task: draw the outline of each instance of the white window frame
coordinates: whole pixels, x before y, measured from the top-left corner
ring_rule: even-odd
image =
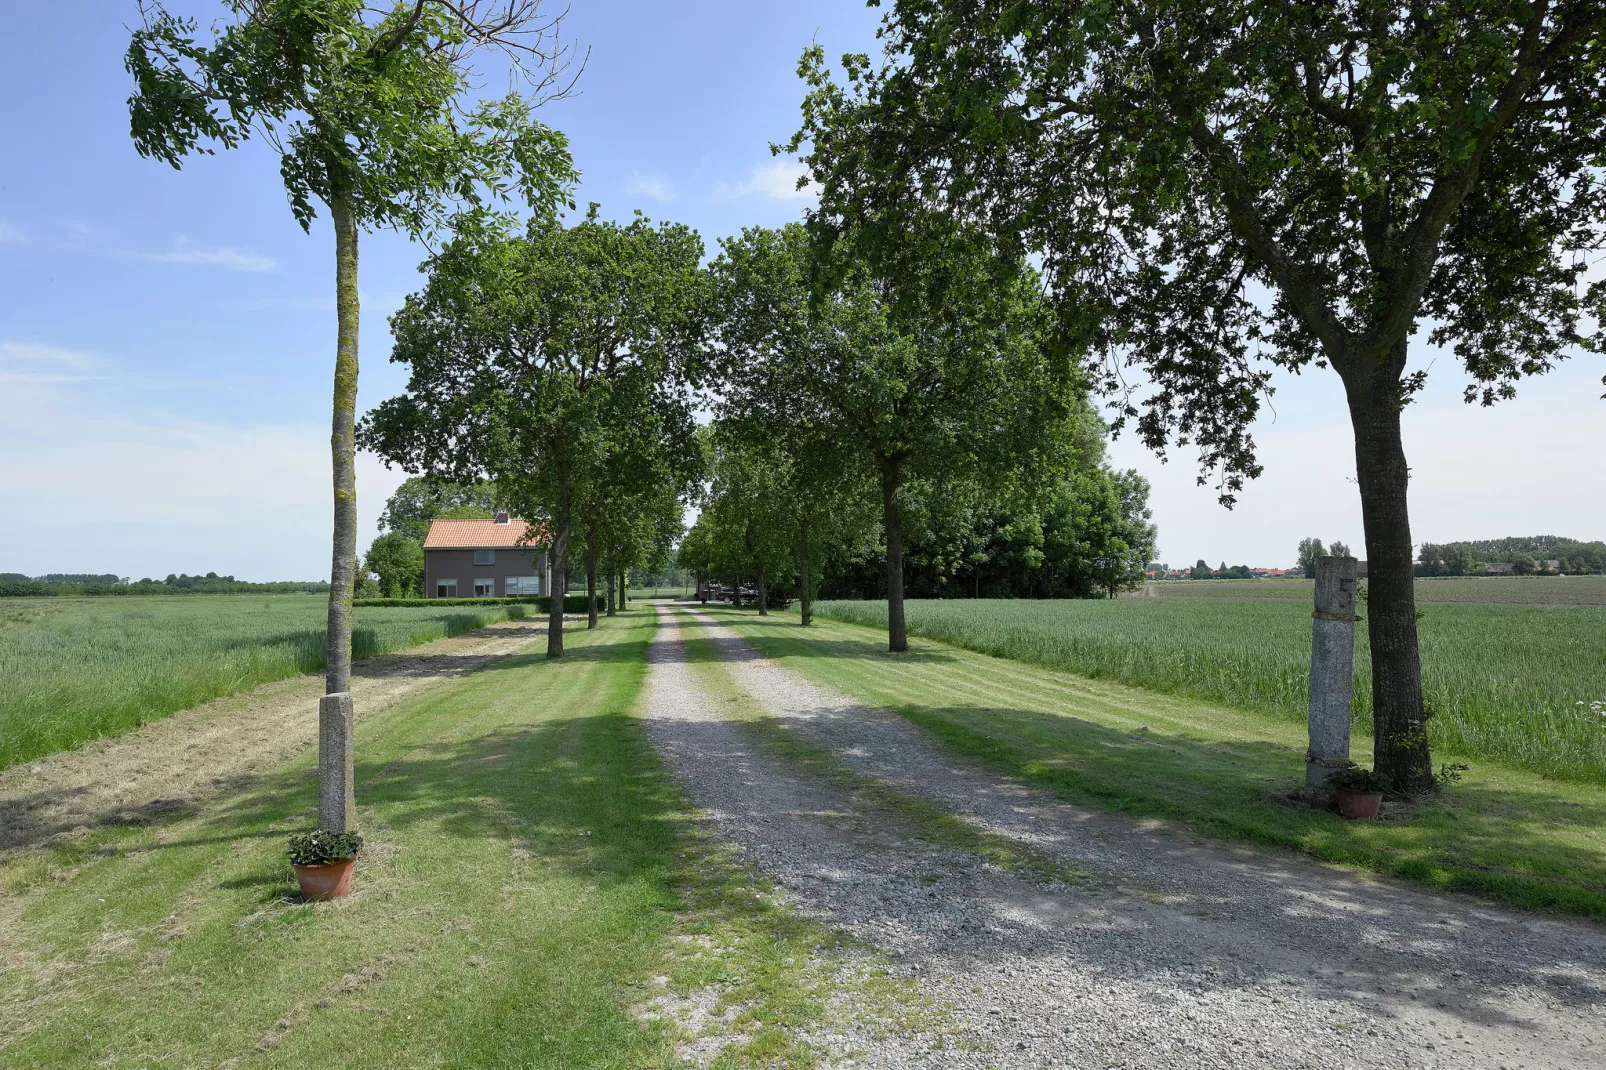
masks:
[[[495,597],[495,580],[493,576],[492,578],[477,578],[473,580],[474,597],[478,598],[483,597]],[[486,593],[481,594],[480,589],[482,586],[487,588]]]
[[[537,596],[541,594],[540,586],[541,580],[540,576],[505,577],[504,583],[507,596]]]
[[[495,563],[495,553],[494,549],[477,549],[473,551],[473,564],[478,565],[490,565]]]
[[[441,598],[453,598],[457,597],[457,582],[455,578],[449,579],[437,579],[436,584],[436,597]],[[441,588],[450,586],[450,593],[442,593]]]

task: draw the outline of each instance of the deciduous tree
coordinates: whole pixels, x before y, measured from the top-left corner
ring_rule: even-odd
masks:
[[[257,134],[277,150],[293,216],[309,231],[319,201],[330,213],[334,231],[337,332],[332,429],[334,516],[326,685],[330,694],[350,690],[350,600],[356,564],[355,407],[358,373],[358,231],[387,226],[419,238],[439,234],[453,216],[481,221],[483,208],[517,188],[533,210],[549,212],[563,199],[574,172],[563,136],[532,118],[537,105],[564,91],[565,48],[558,42],[558,20],[543,15],[540,0],[411,0],[374,8],[364,0],[227,0],[234,21],[216,27],[210,45],[197,42],[195,20],[174,16],[155,0],[141,3],[142,23],[134,32],[125,62],[137,85],[130,102],[132,136],[140,153],[178,166],[188,154],[230,148]],[[525,89],[495,100],[475,100],[472,62],[486,50],[501,55],[526,82]]]
[[[1085,330],[1106,359],[1104,381],[1150,446],[1195,442],[1227,501],[1259,470],[1249,430],[1272,366],[1332,368],[1350,409],[1370,576],[1369,614],[1377,768],[1406,792],[1432,787],[1414,609],[1401,412],[1426,376],[1410,364],[1409,339],[1426,320],[1432,342],[1450,345],[1469,375],[1468,401],[1510,397],[1520,376],[1542,373],[1579,343],[1598,350],[1606,285],[1584,285],[1584,262],[1606,233],[1605,6],[1591,0],[1485,0],[1428,7],[1376,0],[1291,4],[1261,0],[1205,5],[1163,0],[1031,5],[1006,0],[896,0],[883,25],[888,64],[848,58],[851,93],[832,83],[817,48],[804,58],[812,84],[799,143],[810,142],[824,225],[901,227],[901,205],[949,213],[1041,256],[1068,325]],[[1119,372],[1122,363],[1139,366],[1150,387],[1140,401]]]
[[[549,546],[554,578],[548,636],[548,657],[563,654],[563,596],[566,592],[570,540],[579,507],[606,487],[610,465],[627,462],[637,441],[661,442],[687,436],[691,423],[686,373],[701,344],[701,242],[695,232],[674,223],[655,226],[639,214],[627,225],[600,220],[594,205],[586,218],[571,228],[539,217],[520,239],[454,242],[432,260],[428,283],[393,319],[394,361],[411,366],[407,394],[383,402],[365,420],[361,439],[390,463],[456,480],[493,477],[501,502],[525,515],[550,518]]]
[[[1299,542],[1297,552],[1298,565],[1305,577],[1310,578],[1315,576],[1317,559],[1323,556],[1327,556],[1327,551],[1320,538],[1308,537]]]
[[[370,546],[363,563],[363,571],[377,575],[380,593],[387,597],[416,597],[422,590],[424,571],[424,558],[421,544],[406,533],[392,530],[377,537]]]
[[[446,517],[492,517],[496,509],[495,486],[489,482],[461,484],[426,476],[414,476],[404,480],[388,500],[377,522],[382,530],[399,532],[422,544],[428,534],[431,520]]]
[[[726,242],[714,267],[722,412],[735,421],[788,434],[797,464],[806,472],[816,467],[815,451],[844,451],[879,489],[885,542],[890,650],[907,649],[903,585],[903,492],[911,480],[1000,477],[1040,458],[1072,411],[1076,385],[1067,365],[1051,346],[1033,273],[1001,261],[977,234],[925,217],[925,228],[901,237],[907,257],[896,272],[873,274],[850,240],[830,248],[812,247],[802,227],[751,231]]]

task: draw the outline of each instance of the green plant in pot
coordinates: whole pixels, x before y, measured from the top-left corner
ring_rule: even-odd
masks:
[[[290,862],[296,873],[302,896],[309,901],[322,901],[349,896],[352,869],[363,842],[361,836],[354,832],[335,832],[318,828],[311,832],[292,835],[288,841]]]
[[[1390,789],[1390,781],[1386,775],[1357,766],[1351,766],[1331,774],[1327,782],[1334,790],[1340,813],[1347,819],[1354,820],[1377,818],[1383,793]]]

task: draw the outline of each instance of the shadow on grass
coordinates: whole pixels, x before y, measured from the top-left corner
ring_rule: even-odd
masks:
[[[1479,892],[1524,905],[1555,908],[1606,920],[1606,859],[1599,849],[1599,834],[1606,829],[1606,810],[1465,782],[1440,797],[1409,803],[1389,801],[1379,822],[1348,822],[1328,810],[1312,808],[1295,797],[1303,782],[1303,755],[1296,749],[1265,741],[1203,742],[1172,734],[1123,731],[1069,716],[1015,708],[903,706],[896,712],[929,731],[944,748],[1072,801],[1135,814],[1180,819],[1207,833],[1297,849],[1327,861],[1365,866],[1437,887]]]

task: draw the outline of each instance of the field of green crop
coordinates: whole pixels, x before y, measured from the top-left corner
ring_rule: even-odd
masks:
[[[1216,597],[1142,598],[1107,601],[910,601],[908,607],[909,632],[985,653],[1299,720],[1307,717],[1310,611],[1308,599],[1224,595]],[[1606,607],[1571,605],[1428,604],[1423,608],[1420,629],[1426,695],[1434,710],[1429,732],[1435,746],[1460,755],[1496,760],[1564,779],[1606,783],[1606,727],[1586,703],[1606,698]],[[820,602],[817,612],[837,619],[885,627],[885,602]],[[1364,624],[1357,629],[1356,721],[1370,731],[1369,653]]]
[[[1445,577],[1417,579],[1416,596],[1419,603],[1477,603],[1523,605],[1606,605],[1606,576],[1578,576],[1480,577]],[[1246,580],[1182,580],[1153,582],[1123,598],[1232,598],[1281,599],[1312,602],[1312,581],[1299,579],[1270,578]]]
[[[182,597],[15,599],[0,600],[0,768],[75,746],[89,739],[112,735],[188,707],[266,682],[324,667],[326,596],[207,595]],[[360,658],[452,635],[525,612],[521,605],[481,608],[360,607],[356,611],[353,651]]]

